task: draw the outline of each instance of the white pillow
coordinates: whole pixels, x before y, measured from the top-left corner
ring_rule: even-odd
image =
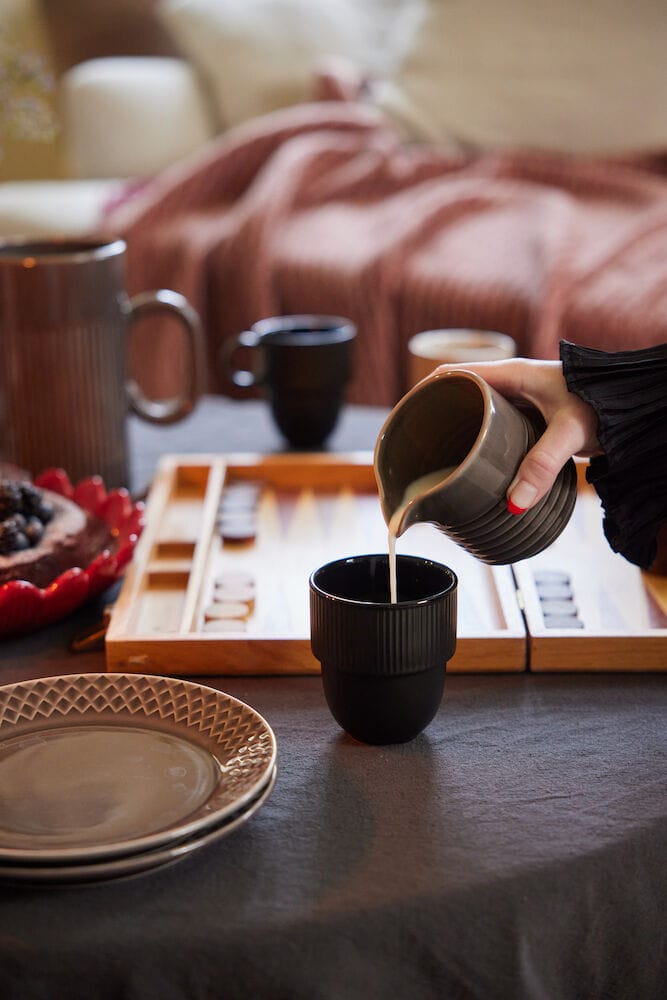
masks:
[[[223,124],[230,126],[267,112],[312,98],[314,73],[321,60],[328,56],[345,56],[363,69],[382,77],[392,75],[414,33],[425,0],[163,0],[156,9],[161,21],[207,82]]]
[[[619,153],[667,148],[667,2],[660,0],[496,0],[429,0],[428,13],[407,57],[393,81],[421,117],[423,138],[444,138],[481,147],[502,148],[530,147],[567,152]]]
[[[164,57],[108,57],[85,61],[64,74],[60,83],[68,161],[73,176],[88,178],[149,176],[170,165],[212,137],[216,130],[194,70],[185,61]]]

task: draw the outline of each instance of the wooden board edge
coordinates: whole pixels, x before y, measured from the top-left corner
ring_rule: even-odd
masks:
[[[457,638],[457,649],[447,668],[448,672],[455,674],[488,673],[521,673],[526,671],[527,661],[526,635],[507,635],[499,633],[482,637],[465,636]]]
[[[287,637],[283,638],[221,639],[212,636],[174,635],[167,639],[163,636],[149,637],[124,637],[107,641],[106,671],[141,672],[181,676],[204,675],[227,676],[252,675],[270,676],[277,675],[320,674],[320,665],[311,653],[309,640]]]
[[[578,635],[558,630],[552,635],[529,635],[529,648],[528,670],[534,673],[547,672],[562,673],[665,672],[667,668],[667,635],[662,629],[660,635],[646,634],[620,635]],[[563,640],[567,641],[567,649],[564,653]]]
[[[312,485],[321,488],[344,485],[366,489],[377,489],[373,465],[373,453],[368,451],[353,451],[340,453],[298,452],[270,453],[234,452],[215,454],[198,453],[163,456],[158,467],[169,470],[224,462],[227,474],[231,478],[249,478],[258,477],[271,486],[287,489],[301,489]]]
[[[160,460],[145,506],[145,526],[136,546],[133,556],[126,568],[119,592],[113,608],[106,634],[106,641],[116,633],[122,635],[126,629],[133,605],[140,592],[147,572],[159,520],[166,507],[167,501],[172,488],[174,473],[173,463],[167,457]]]
[[[106,636],[106,671],[165,673],[176,676],[203,675],[281,675],[320,674],[320,665],[311,652],[310,639],[286,637],[221,638],[214,636],[176,634],[166,638],[162,636]],[[449,673],[518,673],[526,670],[526,641],[524,636],[497,635],[481,637],[462,637],[457,640],[457,651],[446,667]]]

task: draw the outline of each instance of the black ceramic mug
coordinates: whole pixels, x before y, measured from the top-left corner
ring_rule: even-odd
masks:
[[[429,559],[407,555],[397,556],[398,601],[390,602],[389,559],[387,553],[338,559],[315,570],[310,577],[310,620],[312,652],[321,664],[324,695],[334,718],[348,734],[365,743],[380,744],[404,742],[417,736],[435,716],[443,695],[447,662],[455,653],[457,618],[457,578],[450,568]]]
[[[222,356],[223,375],[238,388],[247,391],[261,386],[271,406],[272,415],[279,429],[291,445],[298,448],[318,447],[325,442],[335,427],[344,401],[345,391],[352,372],[352,352],[357,327],[347,318],[322,315],[290,315],[263,319],[232,339],[224,348]],[[252,366],[248,369],[237,368],[236,361],[244,348]]]

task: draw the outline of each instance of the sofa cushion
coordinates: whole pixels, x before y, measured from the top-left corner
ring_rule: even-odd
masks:
[[[664,54],[667,49],[667,4],[652,0],[586,0],[536,0],[529,4],[522,0],[384,0],[161,0],[156,10],[164,25],[208,81],[224,124],[232,125],[276,108],[313,98],[313,76],[324,56],[345,56],[379,81],[370,97],[415,138],[441,141],[479,148],[528,148],[575,153],[624,153],[667,148],[667,74],[664,70]]]
[[[481,148],[532,148],[564,152],[623,153],[667,148],[667,76],[665,60],[667,49],[667,4],[652,0],[557,0],[502,0],[431,1],[406,61],[398,69],[394,82],[418,112],[417,129],[425,138],[446,139]]]
[[[312,99],[315,70],[325,56],[346,56],[364,70],[381,77],[391,76],[413,37],[424,0],[163,0],[156,9],[163,23],[208,83],[222,121],[231,126],[276,109]]]
[[[111,57],[86,61],[66,72],[61,79],[62,101],[71,173],[78,177],[128,177],[152,175],[186,155],[212,137],[216,129],[194,70],[183,60],[165,57]]]

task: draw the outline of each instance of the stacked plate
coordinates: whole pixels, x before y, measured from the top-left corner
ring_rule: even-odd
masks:
[[[268,723],[248,705],[218,690],[180,679],[134,674],[104,673],[59,676],[0,686],[0,880],[25,883],[79,883],[131,875],[172,863],[238,829],[260,808],[272,791],[276,773],[276,740]]]

